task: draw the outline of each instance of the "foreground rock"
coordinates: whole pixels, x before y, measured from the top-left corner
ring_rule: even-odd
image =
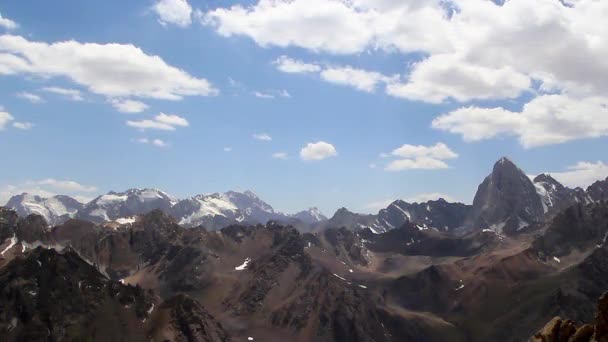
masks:
[[[531,342],[608,342],[608,291],[600,297],[598,304],[598,311],[596,315],[596,320],[595,324],[587,324],[577,327],[575,322],[571,320],[563,320],[559,317],[555,317],[530,339]]]

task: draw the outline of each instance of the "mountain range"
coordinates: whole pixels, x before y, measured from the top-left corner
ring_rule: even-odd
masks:
[[[555,316],[571,318],[563,335],[588,334],[591,328],[577,328],[575,322],[593,322],[597,299],[608,290],[608,179],[594,183],[586,189],[568,189],[547,174],[531,178],[507,158],[501,158],[480,185],[472,205],[439,200],[416,204],[397,200],[374,215],[357,214],[343,208],[327,219],[314,209],[294,215],[278,213],[251,192],[203,195],[179,201],[160,191],[147,189],[105,194],[69,213],[54,204],[54,211],[42,210],[50,201],[25,195],[11,200],[15,207],[0,208],[0,332],[6,341],[88,340],[175,341],[523,341],[540,336],[541,341],[555,341],[551,331],[560,331],[563,321],[553,320]],[[596,336],[603,336],[597,330],[606,325],[599,321],[594,327]]]
[[[492,171],[479,186],[472,204],[452,203],[440,198],[422,203],[410,203],[397,199],[374,215],[356,214],[342,207],[329,220],[315,207],[292,215],[279,212],[250,191],[207,194],[179,200],[158,189],[131,189],[124,192],[113,192],[97,197],[85,205],[68,196],[58,196],[47,198],[25,194],[12,197],[6,205],[22,216],[37,214],[43,216],[50,225],[60,224],[73,217],[97,223],[113,221],[127,222],[135,216],[159,209],[175,217],[178,223],[186,227],[203,226],[208,229],[215,230],[237,223],[257,224],[272,221],[293,225],[304,231],[316,231],[331,227],[344,227],[354,230],[370,229],[373,233],[382,233],[399,227],[407,221],[439,231],[461,232],[488,229],[501,233],[512,234],[545,221],[575,203],[591,203],[608,198],[608,181],[599,181],[589,186],[587,190],[579,188],[569,189],[547,174],[541,174],[532,179],[511,161],[503,157],[494,166]]]

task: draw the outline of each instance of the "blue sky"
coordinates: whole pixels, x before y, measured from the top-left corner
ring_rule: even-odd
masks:
[[[608,175],[605,155],[608,131],[606,43],[608,34],[592,25],[601,4],[580,0],[572,8],[551,0],[535,3],[513,0],[504,5],[472,0],[457,2],[457,13],[449,18],[439,2],[359,0],[349,3],[336,0],[286,1],[108,1],[96,2],[9,0],[0,3],[0,114],[0,150],[3,160],[0,175],[0,201],[20,192],[67,193],[85,198],[109,191],[154,186],[179,197],[231,190],[252,190],[280,211],[293,212],[315,205],[328,214],[343,206],[359,212],[372,212],[393,198],[414,200],[443,196],[470,204],[476,188],[500,156],[507,155],[529,174],[551,172],[568,186],[585,186]],[[566,41],[564,52],[549,39],[557,33]],[[393,24],[419,20],[431,26],[403,27]],[[537,14],[537,22],[521,20],[520,12]],[[130,102],[129,110],[112,104]],[[498,24],[483,18],[500,16]],[[299,68],[285,73],[289,63]],[[554,15],[561,15],[562,21],[551,21]],[[535,50],[522,58],[521,51]],[[272,139],[255,139],[264,134]]]

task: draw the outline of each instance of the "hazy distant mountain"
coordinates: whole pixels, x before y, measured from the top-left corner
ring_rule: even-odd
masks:
[[[131,189],[124,192],[111,192],[105,195],[100,196],[88,203],[77,213],[76,217],[80,219],[87,220],[98,223],[144,214],[153,210],[159,209],[169,213],[176,200],[164,192],[156,189]]]
[[[15,210],[19,216],[25,217],[31,214],[36,214],[42,216],[49,225],[55,225],[64,222],[75,215],[77,211],[83,207],[83,204],[71,197],[63,195],[59,195],[48,198],[44,198],[36,195],[32,195],[24,192],[23,194],[14,196],[10,198],[6,205],[7,208],[10,208]]]
[[[507,158],[503,157],[494,165],[492,173],[488,176],[478,188],[473,203],[473,207],[466,223],[467,227],[475,230],[490,229],[499,233],[506,232],[514,232],[526,227],[530,224],[542,221],[545,213],[543,204],[535,186],[526,174]]]
[[[315,224],[320,222],[325,221],[328,219],[318,208],[314,207],[313,207],[306,210],[292,215],[292,217],[304,223],[309,224]]]

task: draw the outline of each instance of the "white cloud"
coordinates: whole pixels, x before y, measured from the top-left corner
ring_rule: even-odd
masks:
[[[10,35],[0,35],[0,75],[26,74],[39,76],[45,78],[64,77],[86,88],[92,93],[112,98],[149,98],[169,100],[179,100],[186,96],[208,96],[215,95],[219,92],[205,79],[194,77],[182,70],[167,64],[158,56],[148,55],[134,45],[112,43],[108,44],[82,43],[73,40],[53,43],[28,41],[25,37]]]
[[[272,153],[272,158],[277,159],[281,159],[283,160],[288,159],[288,153],[284,152],[278,152],[273,154]]]
[[[68,195],[84,203],[85,203],[91,200],[93,194],[99,191],[97,187],[89,185],[84,185],[78,182],[71,180],[59,180],[51,178],[38,180],[29,180],[15,185],[13,184],[8,184],[0,187],[0,204],[6,203],[10,198],[10,197],[24,193],[41,196],[46,198],[61,194],[62,195]]]
[[[562,143],[576,139],[608,136],[608,98],[602,97],[575,98],[565,95],[540,95],[524,105],[520,112],[515,112],[500,108],[464,107],[441,116],[432,121],[432,127],[461,135],[465,141],[477,141],[502,136],[515,136],[525,148]]]
[[[159,139],[152,139],[144,138],[140,138],[136,140],[138,141],[137,142],[144,144],[149,144],[154,146],[163,148],[164,147],[168,147],[169,145],[168,143],[163,140]]]
[[[127,121],[127,125],[131,127],[137,128],[141,130],[152,129],[157,130],[174,131],[176,128],[170,125],[166,124],[153,120],[149,120],[145,119],[147,120],[131,121]]]
[[[319,65],[307,63],[284,56],[280,56],[280,57],[272,63],[276,65],[278,70],[287,73],[316,73],[321,71],[321,67]]]
[[[374,33],[366,25],[365,15],[359,16],[355,9],[346,5],[344,1],[310,0],[294,0],[290,1],[260,0],[257,4],[247,7],[236,5],[229,8],[217,8],[205,14],[202,19],[203,23],[214,27],[220,35],[228,37],[235,35],[246,35],[253,39],[261,46],[298,46],[317,51],[328,51],[334,53],[355,53],[361,51],[368,43]]]
[[[417,145],[413,145],[405,144],[390,153],[394,156],[406,158],[415,158],[426,157],[444,160],[447,159],[453,159],[458,157],[458,154],[452,151],[448,146],[443,143],[438,143],[432,146]]]
[[[415,65],[407,81],[403,82],[394,82],[387,85],[386,92],[392,96],[435,103],[441,103],[450,97],[463,103],[474,99],[489,99],[516,98],[524,91],[530,88],[531,82],[529,77],[516,71],[512,67],[489,68],[472,64],[455,59],[453,55],[435,55]]]
[[[565,186],[572,188],[578,187],[585,188],[596,181],[606,179],[608,176],[608,165],[601,161],[594,162],[579,162],[575,165],[568,167],[566,171],[554,172],[547,172],[553,177]]]
[[[444,169],[449,167],[445,161],[446,160],[457,158],[458,154],[451,150],[448,146],[443,143],[438,143],[431,146],[405,144],[398,148],[392,151],[390,155],[399,158],[390,162],[389,162],[385,168],[386,171],[400,171],[412,169],[424,169],[428,170],[437,169]],[[388,156],[385,152],[383,155]]]
[[[152,7],[159,17],[159,22],[164,25],[173,24],[182,27],[188,27],[192,22],[191,17],[193,11],[187,0],[160,0]]]
[[[165,114],[166,113],[161,113],[155,117],[155,120],[159,122],[174,126],[187,127],[189,126],[189,122],[184,118],[177,115]]]
[[[185,127],[189,126],[189,122],[185,118],[175,115],[168,115],[164,113],[160,113],[151,120],[148,119],[136,121],[127,120],[127,125],[131,127],[137,128],[143,130],[150,129],[159,130],[172,131],[176,130],[176,127]]]
[[[16,94],[17,97],[30,101],[30,102],[35,104],[44,102],[44,99],[38,95],[32,93],[26,92],[21,92]]]
[[[229,36],[239,35],[249,37],[262,46],[295,46],[318,52],[337,54],[359,54],[365,51],[380,50],[402,54],[404,61],[411,60],[412,51],[421,56],[418,62],[407,65],[399,81],[387,82],[386,93],[407,99],[436,103],[452,99],[461,103],[481,99],[514,99],[526,92],[558,93],[582,101],[607,94],[608,84],[608,32],[604,24],[608,6],[608,2],[591,0],[568,1],[568,7],[558,0],[511,0],[498,4],[494,1],[465,0],[453,1],[337,0],[258,0],[249,5],[239,5],[211,10],[204,15],[204,23],[213,26],[220,35]],[[286,72],[321,72],[321,66],[298,61],[283,56],[276,63],[279,69]]]
[[[368,166],[370,167],[368,168],[375,169],[377,168],[377,164],[373,163],[370,163]]]
[[[284,89],[280,91],[279,94],[281,97],[290,98],[292,97],[290,93],[286,90]]]
[[[282,56],[274,62],[278,70],[287,73],[311,73],[318,74],[320,79],[330,83],[352,87],[357,90],[372,93],[376,90],[379,85],[388,85],[397,82],[399,76],[387,76],[374,71],[369,71],[348,66],[323,66],[315,64],[306,63],[292,59],[286,56]]]
[[[400,159],[391,161],[385,168],[385,170],[393,172],[400,171],[415,169],[425,170],[444,169],[448,168],[448,165],[444,161],[436,159],[425,157],[420,158],[412,159]]]
[[[255,133],[257,134],[253,134],[252,137],[254,139],[262,141],[272,141],[272,137],[265,133]]]
[[[18,24],[12,20],[9,19],[2,16],[1,12],[0,15],[0,27],[2,27],[8,30],[12,30],[18,28]]]
[[[139,101],[126,99],[111,99],[110,102],[115,109],[123,113],[139,113],[147,109],[149,107],[144,103]]]
[[[316,161],[321,160],[332,157],[337,156],[337,151],[335,147],[331,144],[323,141],[313,143],[309,143],[301,149],[300,154],[301,159],[307,161]]]
[[[44,87],[46,88],[42,88],[42,90],[47,92],[52,93],[66,97],[74,101],[82,101],[84,100],[80,91],[76,89],[72,89],[57,87]]]
[[[275,97],[274,95],[267,93],[256,91],[254,93],[255,97],[265,99],[274,99]]]
[[[32,123],[28,122],[14,122],[13,125],[15,128],[23,130],[27,130],[31,129],[34,125]]]
[[[3,130],[9,122],[10,122],[14,120],[14,117],[9,113],[5,111],[0,107],[0,130]]]
[[[223,150],[225,152],[232,152],[233,148],[231,147],[224,147]]]
[[[377,72],[372,72],[353,68],[348,66],[346,67],[329,67],[323,70],[320,74],[321,78],[326,81],[332,83],[349,86],[361,91],[370,92],[370,93],[375,91],[378,84],[390,82],[392,78],[385,76]]]

